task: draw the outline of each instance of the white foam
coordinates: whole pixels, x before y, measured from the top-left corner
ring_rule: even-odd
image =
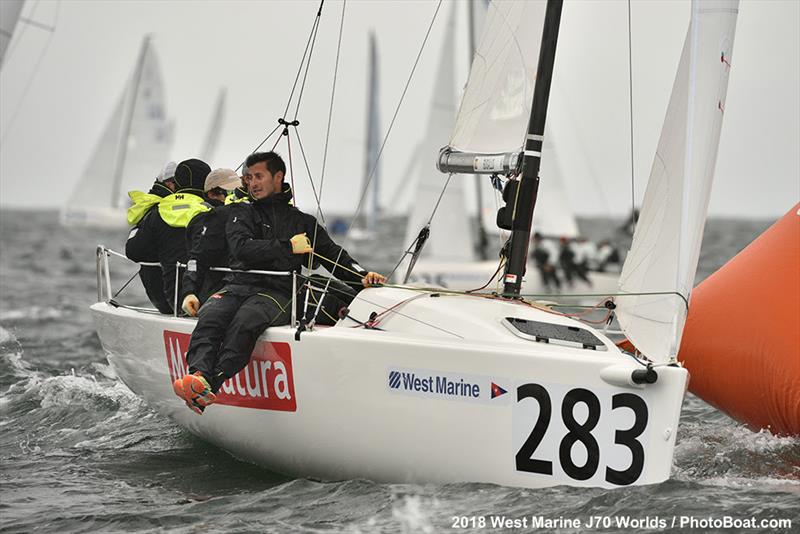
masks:
[[[11,342],[16,342],[17,340],[13,333],[0,326],[0,344]]]
[[[423,508],[423,500],[420,496],[414,495],[405,495],[398,501],[393,504],[392,517],[402,524],[402,532],[414,532],[433,533],[435,530],[430,521],[430,517]]]
[[[0,311],[0,321],[36,320],[51,319],[59,318],[63,316],[63,312],[60,308],[33,306],[31,307],[13,310],[4,310]]]

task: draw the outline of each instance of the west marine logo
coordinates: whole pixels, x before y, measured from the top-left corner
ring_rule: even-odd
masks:
[[[445,372],[416,369],[410,369],[390,368],[387,373],[387,384],[389,392],[425,397],[446,398],[451,399],[484,402],[489,402],[493,404],[504,404],[508,397],[501,398],[497,401],[492,400],[506,394],[507,390],[497,384],[495,380],[488,377],[449,372]]]
[[[396,389],[400,386],[402,377],[401,373],[397,371],[391,371],[389,374],[389,388]]]
[[[507,393],[507,390],[496,384],[497,383],[492,382],[491,385],[491,398],[494,399],[498,397]]]
[[[296,399],[293,382],[293,374],[290,344],[283,343],[258,342],[254,350],[249,364],[234,377],[226,381],[217,395],[217,404],[270,410],[296,412]],[[188,373],[186,357],[190,339],[189,334],[164,330],[164,337],[166,355],[171,382]]]

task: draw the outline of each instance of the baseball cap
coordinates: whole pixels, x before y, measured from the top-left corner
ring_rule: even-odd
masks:
[[[204,190],[206,192],[218,187],[227,190],[233,190],[241,185],[241,180],[237,173],[234,170],[226,168],[218,168],[210,172],[205,179]]]

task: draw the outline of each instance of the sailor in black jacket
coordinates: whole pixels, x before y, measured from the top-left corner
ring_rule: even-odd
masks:
[[[226,228],[232,268],[242,270],[299,271],[303,265],[309,265],[309,255],[313,254],[329,272],[340,279],[368,286],[383,283],[386,277],[374,272],[368,272],[356,263],[348,253],[332,241],[313,216],[304,213],[288,203],[291,195],[283,190],[285,164],[277,153],[253,153],[247,160],[249,191],[254,200],[252,204],[238,204],[229,216]],[[233,273],[226,278],[226,287],[213,295],[200,309],[198,323],[193,333],[187,355],[190,374],[174,382],[175,392],[197,413],[217,399],[215,395],[225,380],[234,376],[248,364],[257,339],[267,326],[288,324],[291,312],[292,290],[292,276],[266,276],[243,273]],[[313,251],[309,237],[316,240]]]
[[[241,186],[241,180],[234,170],[221,168],[211,171],[205,180],[204,195],[210,211],[200,213],[191,220],[186,229],[186,243],[188,251],[187,267],[182,279],[182,292],[181,296],[182,308],[188,315],[196,316],[199,308],[211,294],[222,288],[225,272],[210,271],[210,267],[227,267],[229,256],[225,228],[231,204],[224,204],[229,191],[235,190]]]
[[[137,231],[130,234],[126,246],[126,256],[134,261],[148,261],[154,253],[161,265],[163,291],[171,312],[175,295],[176,267],[177,262],[183,263],[187,262],[187,253],[185,235],[186,227],[193,217],[199,213],[211,209],[204,202],[202,197],[205,178],[210,171],[210,167],[199,159],[189,159],[178,164],[175,173],[176,192],[164,198],[158,205],[158,209],[151,210],[140,223]]]

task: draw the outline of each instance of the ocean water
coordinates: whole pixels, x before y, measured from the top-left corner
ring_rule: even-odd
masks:
[[[197,439],[151,410],[113,376],[92,325],[88,307],[96,298],[94,249],[98,242],[121,251],[126,231],[101,232],[60,227],[55,212],[0,211],[0,531],[5,532],[384,532],[700,532],[800,532],[800,440],[752,432],[692,395],[687,396],[680,424],[671,479],[663,484],[612,490],[560,487],[532,490],[481,484],[414,485],[380,484],[366,480],[326,481],[289,478],[241,461]],[[707,276],[759,235],[772,221],[711,220],[707,225],[699,278]],[[383,270],[398,257],[399,239],[387,228],[387,241],[397,246],[377,260]],[[120,261],[114,264],[116,288],[136,271]],[[126,291],[126,302],[144,299],[136,279]],[[594,230],[613,227],[615,221],[581,221]],[[350,250],[367,265],[368,251]],[[510,520],[507,527],[496,526],[501,519]],[[774,527],[780,519],[793,522]],[[549,522],[537,528],[534,520]]]

